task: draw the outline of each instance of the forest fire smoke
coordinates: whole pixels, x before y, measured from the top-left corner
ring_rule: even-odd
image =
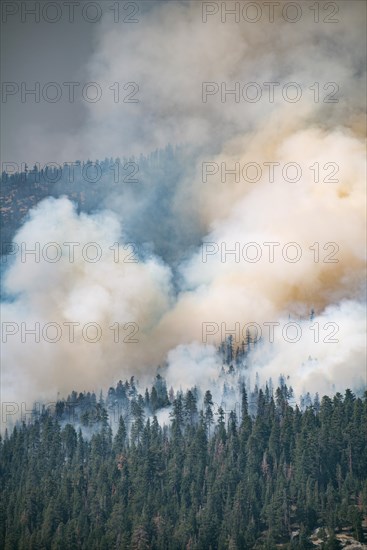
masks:
[[[364,3],[353,3],[353,9],[342,10],[337,25],[317,24],[310,18],[291,24],[280,17],[272,24],[262,20],[251,26],[213,16],[202,22],[201,2],[153,4],[138,26],[122,32],[102,24],[97,52],[92,56],[88,68],[90,78],[100,83],[117,81],[124,70],[131,80],[140,83],[141,103],[118,112],[111,98],[90,106],[89,122],[59,151],[62,158],[99,158],[129,152],[135,154],[178,143],[190,143],[195,166],[179,177],[168,216],[157,219],[160,206],[153,190],[141,187],[144,212],[143,218],[133,199],[121,192],[103,198],[104,208],[93,214],[78,213],[68,198],[48,199],[37,206],[14,238],[15,242],[58,243],[66,254],[65,242],[100,243],[107,252],[97,263],[88,263],[79,255],[72,264],[63,256],[58,263],[22,261],[18,254],[8,261],[4,286],[7,297],[2,304],[2,323],[98,323],[106,337],[92,344],[78,337],[74,342],[25,341],[14,335],[3,346],[3,399],[18,402],[63,395],[75,388],[81,391],[100,388],[132,374],[151,381],[158,364],[168,362],[167,382],[178,387],[205,386],[219,365],[212,347],[202,344],[202,323],[286,322],[289,317],[307,324],[311,310],[315,310],[314,322],[339,324],[338,343],[329,344],[306,337],[294,344],[281,340],[264,346],[251,358],[249,376],[258,371],[261,381],[287,374],[296,392],[330,392],[347,387],[359,389],[366,383],[364,339],[365,335],[365,151],[360,120],[365,95],[362,56]],[[287,102],[281,94],[275,94],[273,102],[238,103],[228,94],[224,102],[212,95],[202,102],[202,82],[245,82],[298,82],[304,90],[318,81],[321,91],[328,82],[338,83],[338,102],[316,101],[314,92],[304,93],[297,103]],[[303,166],[338,164],[334,182],[315,181],[312,172],[304,170],[298,182],[290,183],[276,173],[272,182],[264,172],[256,184],[229,178],[224,184],[219,171],[204,182],[202,178],[203,162],[225,163],[227,167],[249,163],[298,163]],[[203,263],[202,243],[225,243],[230,251],[236,243],[296,243],[304,252],[298,262],[288,262],[280,255],[256,262],[234,261],[233,256],[209,255]],[[139,241],[152,245],[153,252],[140,255],[138,263],[113,262],[113,243],[128,243],[124,225],[139,217]],[[184,251],[181,237],[173,241],[179,260],[171,262],[158,253],[171,238],[169,227],[177,221],[182,233],[195,231],[192,241]],[[138,343],[115,343],[111,337],[111,325],[131,322],[139,325]],[[325,261],[328,243],[335,243],[333,262]],[[55,156],[45,137],[40,137],[51,157]],[[307,253],[317,242],[321,256]],[[309,44],[307,57],[301,54],[305,40]]]

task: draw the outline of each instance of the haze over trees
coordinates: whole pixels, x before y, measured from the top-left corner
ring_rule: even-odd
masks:
[[[89,213],[105,208],[117,211],[123,220],[128,238],[139,244],[145,243],[148,235],[155,248],[156,253],[169,262],[174,260],[182,246],[197,244],[198,240],[197,228],[192,220],[191,228],[183,228],[177,215],[172,215],[172,210],[181,177],[190,175],[194,161],[194,153],[187,147],[173,147],[169,145],[164,149],[159,149],[145,156],[109,158],[102,160],[75,161],[61,165],[54,163],[30,166],[24,165],[17,167],[8,162],[7,171],[2,172],[0,179],[1,225],[1,254],[8,254],[11,241],[20,227],[24,222],[29,211],[45,198],[66,196],[76,204],[78,213],[83,212]],[[170,240],[165,239],[168,232],[171,236]]]
[[[347,527],[357,541],[364,541],[362,521],[367,511],[367,394],[359,398],[349,390],[331,397],[305,396],[300,407],[294,404],[291,390],[281,377],[278,388],[256,386],[249,391],[242,381],[239,388],[241,403],[231,411],[214,402],[210,390],[194,387],[184,392],[168,389],[163,376],[158,374],[150,387],[141,392],[134,377],[110,388],[106,396],[73,392],[67,399],[58,401],[54,408],[35,408],[31,417],[17,426],[1,440],[0,477],[1,481],[0,546],[5,549],[158,549],[239,549],[311,548],[310,535],[318,526],[322,549],[340,548],[336,533]],[[223,376],[231,378],[233,366],[224,361]],[[232,391],[228,380],[226,392]]]

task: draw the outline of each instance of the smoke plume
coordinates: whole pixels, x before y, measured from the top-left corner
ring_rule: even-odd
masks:
[[[346,387],[361,388],[366,382],[364,339],[365,331],[365,155],[363,115],[365,99],[364,2],[341,3],[337,24],[315,23],[313,14],[302,2],[303,16],[296,24],[286,21],[276,10],[273,24],[264,17],[255,24],[212,15],[203,23],[201,2],[157,2],[141,12],[141,22],[121,29],[105,21],[99,32],[98,46],[85,68],[88,79],[101,83],[103,89],[121,80],[139,83],[139,103],[114,103],[112,94],[89,106],[88,122],[67,142],[44,143],[52,159],[58,150],[60,161],[81,158],[100,158],[153,151],[168,144],[188,146],[188,166],[175,180],[167,205],[160,190],[169,188],[164,181],[157,181],[155,189],[143,185],[135,196],[120,190],[103,197],[102,209],[92,214],[78,214],[68,198],[48,199],[37,206],[14,238],[15,243],[40,244],[41,251],[49,242],[59,243],[63,254],[58,262],[23,260],[20,253],[9,259],[5,282],[6,300],[2,305],[2,320],[20,329],[3,344],[3,398],[30,403],[35,399],[52,399],[75,388],[81,391],[100,388],[132,374],[143,380],[151,380],[158,364],[167,363],[167,382],[178,387],[209,386],[220,368],[214,346],[221,342],[223,322],[228,332],[239,322],[241,332],[246,323],[298,323],[302,330],[300,341],[290,343],[279,330],[271,343],[263,332],[263,341],[251,357],[247,376],[253,381],[257,371],[262,381],[285,374],[297,392],[333,392]],[[202,98],[204,82],[227,83],[228,89],[256,81],[263,92],[258,102],[236,100],[232,93],[222,101],[220,92]],[[21,322],[31,326],[55,323],[66,329],[58,342],[21,340]],[[80,332],[87,323],[97,323],[103,333],[99,341],[88,343]],[[81,252],[86,243],[98,243],[103,253],[98,262],[86,261]],[[303,95],[297,102],[285,101],[282,86],[292,82],[300,85]],[[154,252],[138,253],[134,262],[125,261],[132,241]],[[69,342],[65,323],[76,322],[75,341]],[[317,341],[309,320],[311,309],[321,332]],[[79,242],[73,263],[69,260],[70,242]],[[137,342],[122,342],[138,326]],[[330,326],[337,329],[336,342],[327,342]],[[204,338],[205,322],[219,328]],[[276,83],[273,102],[268,97],[270,82]],[[120,342],[115,342],[113,324],[118,323]],[[338,102],[325,101],[333,91]],[[222,168],[235,171],[241,172],[223,175]],[[124,254],[116,261],[116,248]],[[320,96],[317,101],[315,82]]]

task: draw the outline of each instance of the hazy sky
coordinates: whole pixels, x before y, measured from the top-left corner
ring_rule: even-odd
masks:
[[[151,0],[130,2],[106,0],[94,3],[83,0],[76,2],[64,2],[58,0],[58,13],[48,0],[20,2],[11,0],[2,3],[1,36],[1,75],[2,87],[1,156],[2,162],[42,162],[73,161],[77,155],[72,154],[73,148],[68,148],[67,143],[73,140],[91,117],[92,104],[82,99],[81,87],[91,81],[89,64],[98,54],[98,47],[104,35],[111,31],[116,31],[120,34],[137,31],[147,14],[159,4],[166,4],[166,0]],[[52,82],[58,83],[62,91],[61,99],[56,102],[47,101],[41,96],[44,86]],[[36,81],[40,83],[40,103],[35,102],[30,94],[23,103],[21,95],[22,82],[27,90],[34,88]],[[4,83],[16,83],[19,87],[18,93],[4,97]],[[80,87],[75,87],[75,99],[69,102],[70,85],[65,87],[64,82],[80,83]],[[130,80],[128,72],[121,66],[121,85]],[[38,4],[36,12],[40,14],[37,23],[31,11]],[[114,93],[106,88],[102,90],[105,96]],[[52,98],[54,89],[44,92]],[[118,55],[119,51],[111,50],[111,57]],[[186,3],[181,1],[173,2],[178,5]],[[59,19],[52,24],[54,18]]]
[[[1,73],[3,82],[26,82],[29,89],[37,81],[41,83],[54,82],[77,81],[81,80],[86,62],[93,51],[94,45],[96,26],[76,17],[74,23],[68,23],[66,16],[53,25],[42,18],[39,23],[35,23],[33,16],[27,15],[25,23],[21,22],[20,10],[15,16],[8,15],[6,22],[2,21]],[[30,155],[34,132],[45,132],[50,137],[54,132],[61,133],[68,139],[68,134],[72,134],[83,122],[86,113],[82,103],[67,103],[63,101],[56,103],[41,102],[37,103],[30,99],[22,104],[19,92],[16,97],[9,97],[6,103],[2,103],[1,144],[1,157],[3,161],[21,162],[25,159],[31,160]],[[20,7],[20,2],[15,2],[16,5]],[[29,6],[33,3],[28,1]]]
[[[172,142],[209,142],[212,149],[220,128],[221,134],[233,134],[243,129],[246,122],[249,128],[271,112],[271,106],[264,103],[242,105],[234,111],[228,103],[220,110],[214,102],[202,103],[201,92],[202,81],[227,79],[229,88],[236,79],[241,82],[258,81],[281,81],[290,75],[306,87],[312,85],[308,77],[321,81],[343,79],[344,99],[350,91],[356,96],[358,90],[352,90],[352,77],[363,83],[363,70],[365,37],[356,28],[365,17],[365,3],[353,0],[334,3],[338,10],[336,16],[326,2],[319,2],[318,24],[314,21],[316,15],[305,2],[296,3],[303,16],[293,24],[284,20],[284,15],[295,18],[295,11],[282,11],[289,2],[282,2],[274,11],[275,22],[269,23],[269,9],[259,2],[261,17],[257,23],[249,23],[243,19],[243,11],[238,24],[230,14],[223,25],[220,2],[209,3],[177,1],[113,2],[75,2],[73,9],[61,0],[58,14],[50,1],[37,2],[4,2],[2,6],[2,33],[1,74],[3,83],[14,83],[20,90],[14,95],[9,95],[2,104],[1,141],[1,157],[3,161],[52,162],[149,151]],[[109,88],[118,81],[122,95],[126,94],[121,87],[132,81],[139,85],[138,104],[114,103],[114,92]],[[101,86],[102,99],[95,103],[82,99],[81,88],[92,80]],[[42,90],[51,82],[57,82],[63,94],[58,102],[49,102],[42,97]],[[37,81],[40,85],[41,95],[39,104],[30,95],[22,103],[21,86],[32,89]],[[68,100],[69,89],[63,82],[78,82],[73,103]],[[202,4],[212,4],[206,9],[219,11],[203,22]],[[25,12],[35,5],[39,6],[40,22],[35,22],[35,15]],[[254,62],[251,67],[241,61],[250,49]],[[245,6],[248,2],[227,2],[227,6]],[[354,75],[346,73],[348,61],[353,67]],[[46,92],[53,96],[55,89],[46,87]],[[298,107],[304,108],[305,95]],[[292,40],[297,45],[292,55]],[[59,20],[54,23],[48,21],[57,16]],[[326,24],[323,19],[339,22]],[[364,91],[358,83],[359,94]]]

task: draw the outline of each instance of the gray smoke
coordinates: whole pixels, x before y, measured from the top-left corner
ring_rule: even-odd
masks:
[[[63,337],[58,343],[21,341],[21,329],[4,344],[3,393],[8,400],[52,399],[73,389],[96,389],[133,373],[142,378],[151,379],[158,364],[168,361],[168,382],[178,386],[209,385],[219,364],[212,347],[203,346],[203,322],[232,327],[237,323],[287,322],[288,314],[304,328],[301,340],[293,345],[281,338],[263,346],[252,359],[250,377],[258,370],[262,380],[288,373],[297,392],[309,391],[330,392],[350,386],[356,389],[365,383],[364,317],[365,237],[365,166],[362,115],[365,101],[364,2],[341,3],[338,24],[315,23],[303,3],[304,17],[293,25],[277,14],[274,23],[221,22],[219,15],[203,23],[201,2],[153,4],[138,25],[124,27],[124,32],[106,22],[101,28],[97,48],[86,68],[89,78],[105,86],[123,80],[139,83],[139,104],[115,104],[112,95],[89,107],[88,121],[65,145],[41,135],[51,159],[58,151],[59,161],[81,158],[99,158],[152,151],[168,144],[189,145],[186,164],[172,182],[156,179],[154,188],[142,185],[140,194],[117,191],[104,197],[105,210],[89,215],[76,213],[68,199],[48,200],[37,206],[14,240],[31,244],[60,243],[63,255],[58,263],[25,261],[18,254],[7,271],[5,289],[13,298],[2,306],[2,322],[35,324],[98,323],[103,337],[96,343],[85,342],[79,332],[73,344]],[[202,102],[202,82],[235,83],[260,82],[263,98],[255,103],[210,96]],[[203,182],[203,162],[229,167],[257,163],[263,170],[256,183],[230,177],[223,183],[220,170]],[[212,253],[204,263],[202,242],[233,250],[237,244],[258,243],[263,255],[256,263]],[[314,307],[317,324],[335,323],[338,328],[338,343],[315,342],[306,320]],[[117,241],[122,249],[134,238],[152,252],[141,255],[137,263],[115,262],[112,247]],[[79,253],[85,243],[98,242],[104,251],[100,261],[88,264],[80,253],[71,264],[65,242],[79,241]],[[279,169],[270,182],[264,163],[297,163],[303,170],[297,182],[287,181]],[[114,322],[123,327],[131,321],[139,326],[139,343],[114,343]],[[280,90],[286,82],[298,82],[304,92],[297,103],[286,102]],[[297,243],[302,252],[299,262],[288,262],[280,251],[289,242]],[[325,95],[337,88],[322,88],[327,83],[337,83],[338,103],[324,103]],[[337,180],[324,182],[323,166],[338,167]],[[273,103],[266,99],[266,82],[279,82]],[[265,253],[268,242],[280,242],[273,263]],[[316,182],[311,166],[319,165],[322,177]],[[315,101],[313,84],[318,82],[321,100]],[[208,344],[219,344],[221,335],[217,332]],[[332,251],[337,262],[324,261]],[[315,242],[321,257],[315,258]]]

